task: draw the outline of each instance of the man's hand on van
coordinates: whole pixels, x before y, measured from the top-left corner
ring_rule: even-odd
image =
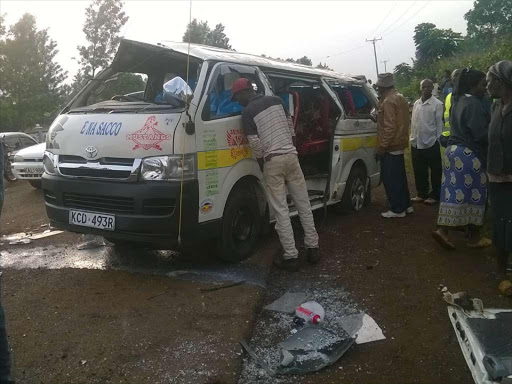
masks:
[[[258,163],[261,171],[263,174],[264,166],[264,159],[262,158],[257,158]]]

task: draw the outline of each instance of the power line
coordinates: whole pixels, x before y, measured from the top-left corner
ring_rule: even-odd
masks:
[[[383,34],[396,24],[415,4],[419,1],[415,1],[405,12],[401,14],[402,15],[391,24],[383,31],[380,33]]]
[[[348,50],[342,51],[338,53],[318,58],[312,58],[312,60],[320,60],[325,59],[344,54],[357,50],[367,46],[365,45],[360,45],[362,46],[355,47]]]
[[[431,0],[426,3],[414,14],[397,27],[392,30],[389,32],[383,35],[383,37],[389,35],[401,27],[408,22],[413,18],[420,12],[428,5],[433,1]]]
[[[375,30],[371,33],[371,36],[375,36],[375,34],[379,28],[380,28],[383,23],[389,16],[391,14],[395,7],[398,2],[398,0],[393,4],[393,5],[389,11],[379,24]]]

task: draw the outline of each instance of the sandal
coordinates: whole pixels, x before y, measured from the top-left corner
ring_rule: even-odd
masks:
[[[455,250],[456,248],[454,244],[443,234],[439,231],[434,231],[433,233],[432,231],[432,236],[435,241],[444,248],[450,250]]]
[[[484,248],[488,247],[492,245],[492,240],[488,238],[484,237],[483,237],[476,243],[466,243],[467,247],[476,249],[480,248]]]

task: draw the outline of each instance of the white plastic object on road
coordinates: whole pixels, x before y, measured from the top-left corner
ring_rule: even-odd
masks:
[[[318,324],[318,323],[322,322],[325,316],[325,312],[322,306],[318,303],[314,301],[310,301],[305,303],[304,303],[297,307],[295,313],[297,317],[302,319],[306,322],[310,322],[314,324]]]

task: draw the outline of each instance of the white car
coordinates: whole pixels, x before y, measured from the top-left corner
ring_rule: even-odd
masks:
[[[43,155],[46,148],[46,143],[40,143],[20,150],[15,154],[12,165],[13,172],[17,179],[22,180],[28,180],[33,187],[40,190],[42,186],[41,182],[41,178],[44,171],[43,166]]]

